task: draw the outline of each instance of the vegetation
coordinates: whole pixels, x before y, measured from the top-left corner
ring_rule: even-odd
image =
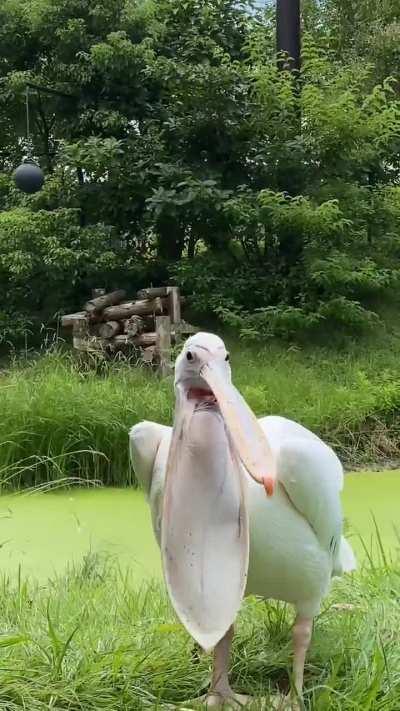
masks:
[[[44,587],[20,578],[17,583],[3,578],[1,586],[2,632],[0,639],[2,662],[1,706],[8,711],[54,709],[92,710],[165,709],[168,702],[179,703],[205,692],[210,680],[210,658],[193,656],[193,644],[173,616],[164,591],[158,584],[147,584],[140,589],[133,588],[129,575],[89,554],[80,569],[70,570],[66,577],[53,579]],[[400,623],[399,592],[399,569],[381,559],[380,565],[370,565],[352,578],[335,582],[333,591],[317,621],[306,670],[306,708],[315,711],[380,711],[398,708],[400,695],[398,628]],[[236,690],[264,697],[287,690],[291,653],[290,627],[292,614],[282,605],[248,598],[240,615],[233,647],[232,681]]]
[[[373,66],[374,80],[380,81],[389,76],[393,76],[398,84],[400,77],[399,52],[400,26],[400,12],[397,0],[339,0],[304,0],[306,28],[319,38],[320,42],[327,48],[338,61],[347,62],[362,60]]]
[[[2,0],[0,14],[0,343],[8,348],[25,341],[31,332],[42,338],[41,324],[53,327],[59,314],[79,307],[93,286],[137,288],[174,281],[188,294],[195,321],[229,328],[234,380],[257,415],[274,413],[292,417],[322,435],[349,464],[400,458],[399,329],[393,317],[400,274],[400,7],[397,0],[302,0],[304,36],[301,74],[295,77],[276,67],[273,6],[256,11],[251,2],[228,0]],[[204,692],[210,680],[210,659],[194,653],[192,642],[173,616],[164,588],[154,581],[135,589],[130,573],[89,552],[82,565],[42,584],[22,578],[1,577],[1,709],[72,711],[162,709]],[[173,398],[171,382],[127,363],[77,362],[62,348],[34,355],[28,352],[7,360],[0,374],[0,489],[57,487],[73,481],[123,485],[136,483],[128,461],[128,429],[142,418],[171,423]],[[375,559],[366,547],[366,564],[355,575],[336,582],[318,620],[306,670],[305,709],[316,711],[393,711],[400,707],[399,623],[400,567],[386,555],[377,530]],[[282,605],[249,598],[239,617],[232,658],[232,681],[236,690],[267,698],[288,688],[291,613]],[[44,190],[30,197],[16,192],[11,172],[29,152],[47,173]],[[30,89],[32,142],[25,138],[25,91],[27,82],[59,91],[52,95]]]
[[[170,379],[161,381],[146,368],[134,368],[125,363],[110,365],[98,363],[97,368],[80,364],[65,352],[54,350],[43,356],[17,360],[0,375],[0,441],[1,463],[0,475],[3,486],[32,486],[71,476],[99,480],[106,484],[126,485],[135,481],[128,462],[128,429],[138,421],[148,419],[168,424],[172,422],[173,388]],[[400,405],[399,370],[398,358],[400,333],[394,329],[391,334],[383,333],[360,350],[358,342],[326,347],[314,345],[294,348],[271,343],[262,349],[238,343],[237,339],[226,339],[230,348],[234,380],[257,415],[280,414],[297,420],[320,434],[333,445],[349,465],[398,459],[400,451],[398,416]]]
[[[399,10],[397,1],[304,0],[303,9],[305,30],[301,76],[296,80],[276,67],[272,9],[250,13],[249,3],[232,0],[98,0],[95,6],[88,0],[5,0],[0,11],[0,43],[4,51],[0,67],[0,233],[0,328],[3,341],[17,336],[80,304],[91,286],[136,288],[175,279],[191,296],[199,317],[213,314],[248,338],[286,336],[335,327],[361,329],[378,325],[377,301],[391,298],[399,279],[400,233],[398,47]],[[33,197],[21,196],[12,185],[10,173],[28,150],[23,131],[26,81],[61,91],[66,97],[31,91],[32,150],[48,174],[44,190]]]

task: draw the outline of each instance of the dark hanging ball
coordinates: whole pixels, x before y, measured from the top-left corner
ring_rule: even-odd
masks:
[[[40,167],[34,161],[24,161],[16,170],[14,176],[16,186],[25,193],[32,194],[37,192],[42,188],[44,181],[44,175]]]

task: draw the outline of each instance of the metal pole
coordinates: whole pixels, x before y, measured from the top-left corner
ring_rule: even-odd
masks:
[[[285,52],[289,57],[289,62],[282,64],[281,60],[278,65],[283,68],[288,68],[292,70],[300,70],[300,48],[301,44],[300,35],[300,0],[277,0],[276,11],[276,29],[277,53]]]

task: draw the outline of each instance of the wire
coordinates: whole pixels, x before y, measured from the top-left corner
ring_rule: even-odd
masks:
[[[29,88],[30,87],[26,86],[26,132],[28,148],[27,147],[28,153],[29,156],[31,152],[30,131],[30,125],[29,104]]]

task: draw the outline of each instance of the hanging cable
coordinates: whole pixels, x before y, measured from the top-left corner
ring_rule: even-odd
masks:
[[[26,127],[27,147],[28,157],[30,157],[31,153],[30,129],[30,124],[29,103],[29,88],[30,87],[26,86],[26,98],[25,96],[26,102]]]

